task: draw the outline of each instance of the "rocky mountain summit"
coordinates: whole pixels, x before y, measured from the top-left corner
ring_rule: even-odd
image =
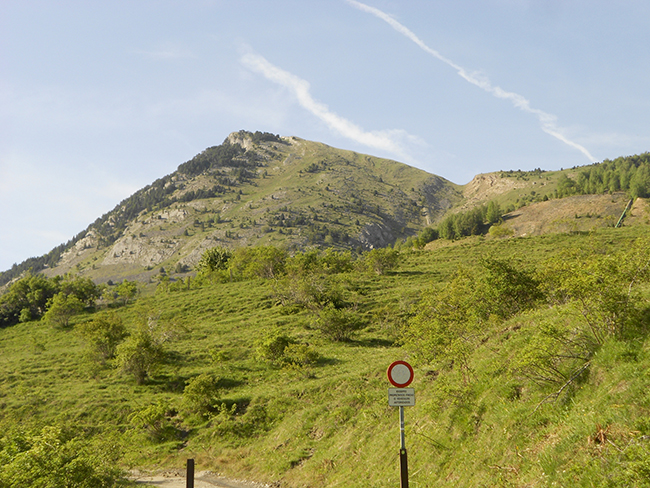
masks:
[[[267,133],[239,131],[229,135],[221,145],[209,148],[178,167],[177,171],[154,182],[123,201],[113,210],[95,221],[64,250],[57,261],[46,270],[46,274],[79,273],[100,281],[121,279],[126,277],[151,278],[162,269],[182,272],[193,268],[205,249],[219,245],[231,248],[253,245],[274,245],[296,250],[310,246],[360,250],[383,247],[418,233],[425,227],[434,223],[462,198],[458,187],[444,179],[401,163],[338,149],[293,137],[282,137]]]

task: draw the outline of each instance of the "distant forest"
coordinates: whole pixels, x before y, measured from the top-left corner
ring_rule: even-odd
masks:
[[[624,191],[628,193],[631,198],[650,198],[650,153],[646,152],[640,155],[621,157],[614,160],[605,160],[600,163],[582,169],[574,180],[564,175],[560,175],[556,197],[562,197],[580,194],[600,194],[609,192]]]

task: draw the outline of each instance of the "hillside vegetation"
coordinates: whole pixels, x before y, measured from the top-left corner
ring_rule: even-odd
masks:
[[[650,473],[650,395],[649,289],[650,261],[646,225],[581,233],[502,239],[477,237],[455,241],[435,241],[424,250],[376,250],[357,257],[342,251],[287,253],[275,247],[255,247],[235,252],[220,248],[204,255],[198,277],[177,283],[161,282],[153,293],[133,296],[128,287],[104,289],[103,300],[77,310],[65,324],[47,319],[22,322],[0,330],[1,413],[0,486],[26,486],[44,472],[91,473],[96,484],[60,486],[115,486],[119,477],[114,466],[148,468],[181,467],[190,456],[204,469],[290,487],[389,487],[398,484],[399,427],[396,409],[387,406],[386,368],[395,359],[407,359],[415,365],[417,405],[406,411],[411,484],[421,486],[647,486]],[[73,297],[82,284],[71,277],[58,283],[58,293]],[[14,482],[22,471],[33,477]]]
[[[220,145],[209,148],[178,167],[177,171],[159,179],[118,204],[115,209],[101,217],[68,243],[60,246],[41,258],[32,258],[0,275],[0,284],[6,283],[31,268],[35,273],[44,270],[50,276],[74,272],[99,282],[120,281],[125,278],[145,281],[158,278],[161,268],[167,273],[182,274],[195,266],[204,250],[216,246],[234,248],[253,245],[271,245],[292,249],[316,246],[360,251],[388,245],[416,234],[436,221],[462,198],[458,186],[436,176],[401,163],[338,149],[293,137],[282,138],[271,134],[240,131],[232,134]]]
[[[605,486],[650,486],[650,226],[650,153],[562,171],[503,171],[479,176],[463,187],[409,166],[291,137],[241,131],[179,166],[177,171],[136,192],[71,241],[0,274],[0,429],[0,487],[86,488],[128,486],[127,471],[179,469],[192,457],[201,469],[285,487],[390,487],[398,485],[399,424],[396,409],[388,407],[386,368],[394,360],[405,359],[415,366],[416,406],[406,409],[406,433],[412,486],[488,487]]]
[[[618,195],[620,199],[644,198],[650,185],[650,161],[648,153],[560,171],[503,171],[477,176],[465,186],[456,185],[437,176],[397,162],[338,149],[293,137],[282,137],[268,133],[239,131],[230,135],[221,145],[210,147],[179,166],[175,172],[159,179],[127,198],[69,241],[43,256],[28,259],[0,274],[0,287],[30,270],[53,276],[71,272],[99,282],[118,282],[124,279],[155,282],[163,276],[184,278],[194,267],[206,249],[216,246],[233,248],[256,245],[271,245],[291,250],[311,246],[362,251],[417,239],[416,245],[435,237],[452,238],[486,233],[495,221],[486,215],[491,204],[507,222],[519,209],[546,204],[534,233],[577,231],[613,225],[625,207],[625,202],[600,203],[582,212],[579,203],[573,215],[549,203],[589,195]],[[520,235],[528,233],[521,225],[506,225],[501,234]]]

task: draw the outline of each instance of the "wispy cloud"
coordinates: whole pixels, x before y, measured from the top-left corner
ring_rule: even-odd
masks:
[[[411,142],[420,141],[416,137],[409,135],[406,131],[400,130],[365,131],[363,128],[331,111],[327,105],[314,99],[310,92],[310,84],[305,80],[274,65],[260,55],[253,53],[245,53],[241,59],[242,64],[251,70],[261,74],[267,79],[288,89],[293,93],[301,106],[321,120],[333,131],[347,138],[369,147],[386,151],[405,159],[410,159],[406,153],[402,141],[407,140]]]
[[[151,50],[137,50],[136,53],[152,59],[163,60],[185,59],[196,58],[197,56],[191,51],[179,47],[172,44],[166,44],[159,49]]]
[[[477,72],[470,72],[430,47],[412,31],[389,15],[380,10],[362,3],[355,0],[347,0],[347,2],[358,9],[376,16],[387,23],[395,30],[409,39],[426,52],[456,70],[457,74],[465,80],[498,98],[509,100],[516,108],[536,116],[543,131],[584,154],[592,162],[596,160],[585,147],[569,139],[564,133],[563,129],[557,126],[557,117],[553,115],[532,107],[527,99],[519,94],[507,91],[498,86],[493,86],[488,78]]]

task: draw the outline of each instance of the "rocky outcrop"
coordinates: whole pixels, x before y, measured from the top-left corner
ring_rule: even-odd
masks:
[[[246,150],[249,150],[253,148],[253,143],[252,138],[249,133],[243,131],[238,132],[234,132],[229,135],[226,140],[229,144],[237,144]]]
[[[359,238],[361,244],[364,249],[372,249],[385,247],[395,242],[396,236],[390,228],[380,223],[367,224],[361,231]]]
[[[121,238],[115,243],[103,261],[102,265],[131,264],[137,264],[144,267],[157,265],[169,258],[182,246],[181,240],[173,239],[167,239],[163,237],[139,237],[129,235]]]

